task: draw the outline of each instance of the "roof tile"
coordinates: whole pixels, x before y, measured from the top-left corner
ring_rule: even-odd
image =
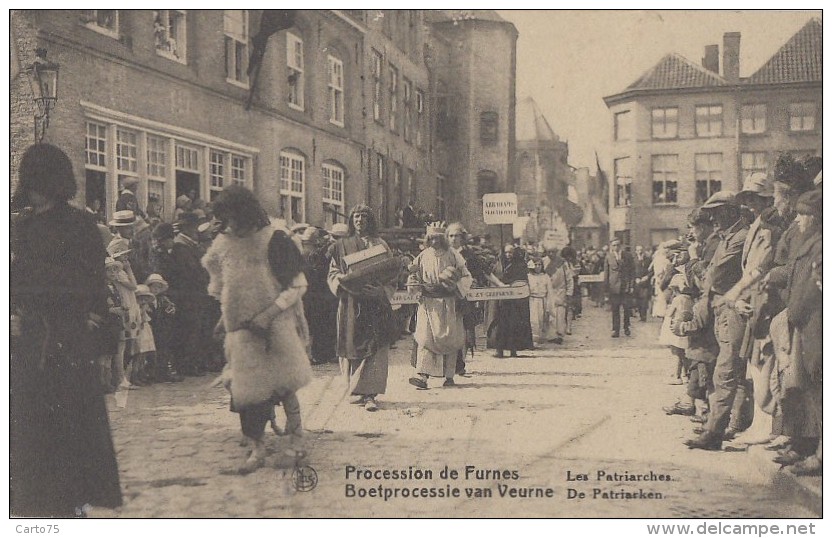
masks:
[[[719,86],[727,84],[726,80],[716,73],[712,72],[676,53],[670,53],[663,58],[653,67],[647,71],[637,80],[628,86],[626,90],[643,90],[689,88],[694,88],[712,86]]]
[[[815,81],[822,81],[822,48],[823,44],[821,19],[813,18],[784,45],[758,70],[743,82],[751,84],[770,84]]]

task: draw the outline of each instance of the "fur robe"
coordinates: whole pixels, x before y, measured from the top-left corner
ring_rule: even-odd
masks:
[[[209,294],[220,301],[226,334],[224,346],[231,380],[231,391],[234,408],[239,409],[297,391],[311,381],[312,373],[305,340],[305,323],[302,302],[298,301],[275,317],[270,328],[268,342],[247,330],[241,330],[240,326],[270,306],[283,289],[273,275],[267,256],[269,242],[274,230],[269,226],[245,238],[223,235],[218,236],[201,261],[210,274]]]

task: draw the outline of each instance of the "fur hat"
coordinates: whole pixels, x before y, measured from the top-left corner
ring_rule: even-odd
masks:
[[[796,203],[795,210],[798,214],[810,215],[816,217],[822,216],[823,208],[822,191],[818,189],[803,193],[798,199]]]

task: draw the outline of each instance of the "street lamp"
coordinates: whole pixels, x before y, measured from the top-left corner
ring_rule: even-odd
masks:
[[[34,115],[35,131],[35,143],[41,143],[49,123],[49,114],[57,100],[57,96],[59,65],[46,59],[47,50],[43,48],[37,48],[35,61],[28,67],[27,72],[36,108]]]

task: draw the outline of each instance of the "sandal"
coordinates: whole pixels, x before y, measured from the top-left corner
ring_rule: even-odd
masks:
[[[419,389],[426,389],[428,388],[427,383],[423,378],[419,377],[412,377],[410,378],[409,379],[409,383]]]

